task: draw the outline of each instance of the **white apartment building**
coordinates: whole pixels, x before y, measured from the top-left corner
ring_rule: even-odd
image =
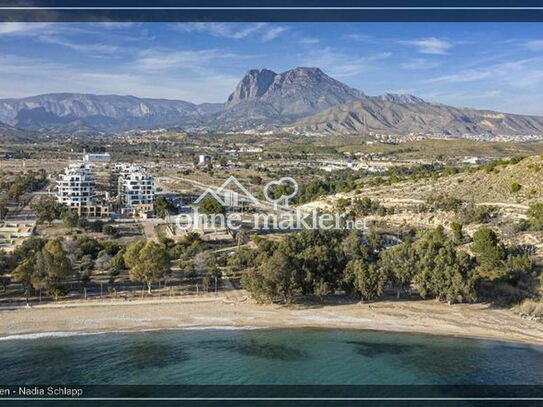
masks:
[[[118,187],[119,201],[127,210],[123,212],[139,214],[153,211],[153,205],[155,197],[155,186],[153,176],[149,174],[145,168],[128,164],[120,164],[115,167],[118,177]]]
[[[81,216],[99,217],[109,215],[109,205],[97,203],[96,194],[96,184],[91,165],[84,163],[73,163],[64,169],[64,173],[60,174],[57,180],[57,201],[76,211]]]
[[[77,163],[73,163],[64,169],[64,173],[59,175],[57,182],[57,199],[59,203],[63,203],[69,207],[77,207],[85,205],[91,205],[95,204],[96,194],[96,184],[95,179],[92,173],[92,169],[89,164]]]

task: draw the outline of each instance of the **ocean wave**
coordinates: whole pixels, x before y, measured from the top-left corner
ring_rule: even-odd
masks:
[[[51,338],[70,337],[75,336],[94,335],[103,334],[107,332],[94,332],[72,331],[53,331],[51,332],[43,332],[23,334],[16,334],[0,337],[0,341],[25,340],[29,340],[47,338]]]
[[[121,330],[101,331],[97,332],[75,331],[57,331],[32,333],[16,334],[8,335],[0,337],[0,342],[6,341],[25,340],[31,340],[47,338],[57,338],[92,335],[109,334],[124,334],[162,331],[183,330],[225,330],[225,331],[266,329],[269,327],[251,326],[205,326],[188,324],[173,328],[153,328],[141,329]]]

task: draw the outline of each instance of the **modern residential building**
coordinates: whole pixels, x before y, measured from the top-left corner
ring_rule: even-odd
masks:
[[[83,205],[87,205],[94,204],[96,193],[95,189],[96,185],[90,164],[73,163],[66,167],[63,174],[60,175],[57,181],[57,196],[58,202],[65,204],[69,207],[77,207]]]
[[[144,167],[127,164],[118,164],[115,168],[117,174],[118,192],[119,202],[121,205],[121,213],[130,215],[145,216],[153,211],[153,205],[155,197],[155,186],[153,176],[149,174]]]
[[[91,154],[85,154],[83,158],[83,161],[87,162],[100,163],[107,163],[111,161],[111,157],[109,153],[98,154],[94,154],[90,153]]]
[[[84,163],[73,163],[64,169],[64,173],[60,174],[57,180],[57,201],[76,211],[80,216],[99,217],[109,215],[109,205],[97,202],[96,191],[96,184],[91,165]]]

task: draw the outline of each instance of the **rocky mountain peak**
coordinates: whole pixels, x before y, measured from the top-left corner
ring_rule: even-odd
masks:
[[[277,74],[271,70],[265,69],[260,70],[256,69],[250,69],[240,81],[233,92],[229,97],[226,103],[227,107],[232,106],[246,100],[257,98],[263,95],[267,91]]]
[[[348,102],[364,96],[363,92],[348,86],[326,75],[321,69],[314,67],[299,67],[280,73],[276,73],[267,69],[253,69],[247,72],[228,99],[225,105],[227,110],[241,104],[263,104],[281,114],[298,116],[304,114],[315,112],[334,105]]]

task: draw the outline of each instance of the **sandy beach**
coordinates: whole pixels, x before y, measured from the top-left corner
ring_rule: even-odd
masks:
[[[463,304],[449,305],[431,300],[425,301],[384,301],[367,304],[359,303],[301,306],[259,305],[241,296],[229,297],[200,296],[200,297],[122,302],[75,302],[40,305],[29,308],[7,309],[0,311],[0,339],[32,337],[57,333],[91,333],[113,331],[130,331],[160,329],[205,328],[329,328],[378,330],[492,339],[537,344],[543,344],[543,323],[522,319],[510,310],[496,309],[484,304]]]

